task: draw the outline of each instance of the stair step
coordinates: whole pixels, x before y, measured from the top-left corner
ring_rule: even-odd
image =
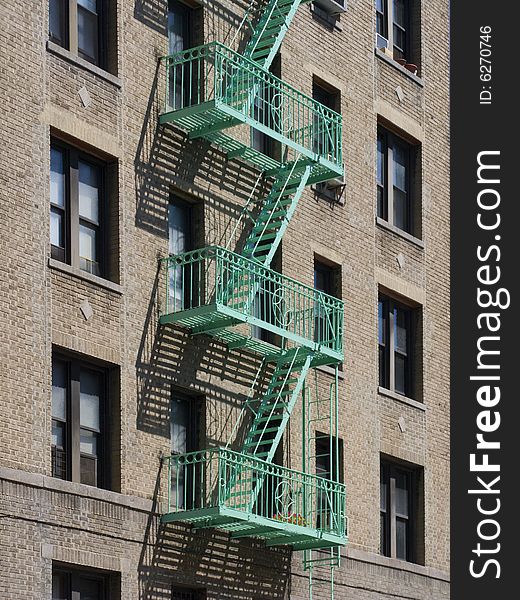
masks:
[[[283,415],[278,413],[275,414],[270,416],[262,417],[255,418],[254,422],[256,423],[260,423],[275,419],[280,420],[281,420]]]
[[[263,435],[267,433],[270,433],[278,431],[279,427],[271,427],[266,429],[258,430],[254,430],[249,432],[248,436],[250,437],[254,437],[258,435]],[[268,440],[265,440],[266,443]],[[272,441],[273,440],[269,440],[270,441]]]

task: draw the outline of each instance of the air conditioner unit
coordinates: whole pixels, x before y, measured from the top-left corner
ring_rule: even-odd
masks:
[[[391,57],[393,57],[393,53],[388,44],[389,44],[387,39],[381,35],[380,34],[376,34],[376,48],[385,54]]]
[[[325,182],[325,187],[326,189],[335,190],[346,185],[345,176],[344,174],[343,176],[332,179]]]
[[[337,15],[346,12],[346,0],[314,0],[314,4],[320,7],[322,10],[331,15]]]

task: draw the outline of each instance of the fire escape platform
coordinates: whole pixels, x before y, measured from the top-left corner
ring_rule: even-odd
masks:
[[[274,345],[264,343],[240,332],[233,331],[231,336],[227,329],[244,323],[267,331],[293,344],[309,349],[313,354],[312,366],[337,364],[343,360],[342,342],[344,305],[342,301],[266,267],[257,262],[218,246],[211,246],[183,254],[164,258],[162,263],[165,272],[166,292],[164,306],[160,319],[161,324],[175,323],[189,329],[192,334],[207,334],[222,338],[233,350],[243,347],[258,351],[264,356],[278,356],[281,349]],[[182,297],[171,297],[170,288],[182,289]]]
[[[244,349],[252,351],[268,359],[275,360],[283,350],[279,347],[233,330],[227,329],[243,322],[269,331],[276,335],[289,339],[297,345],[309,348],[314,353],[310,367],[338,364],[343,361],[343,353],[332,350],[316,342],[291,333],[286,330],[271,323],[220,304],[213,304],[186,310],[176,313],[160,316],[160,324],[174,323],[189,329],[192,335],[207,334],[218,338],[225,342],[230,349]]]
[[[247,125],[270,137],[292,151],[293,158],[288,157],[287,162],[294,160],[296,156],[305,157],[317,167],[310,183],[342,177],[344,171],[342,159],[342,120],[341,115],[287,84],[244,56],[217,42],[207,44],[162,58],[165,68],[165,95],[164,109],[159,118],[161,124],[174,123],[186,131],[191,139],[204,138],[223,146],[229,145],[228,136],[215,140],[215,135],[238,125]],[[230,157],[241,156],[254,162],[256,158],[244,143],[230,151]]]
[[[179,522],[193,525],[194,529],[211,528],[221,529],[230,533],[232,538],[253,537],[264,540],[266,546],[290,545],[296,550],[327,548],[346,545],[346,537],[324,532],[319,529],[289,522],[290,517],[285,521],[268,518],[244,511],[223,506],[216,506],[211,508],[199,509],[163,514],[161,518],[162,523]]]
[[[163,523],[179,522],[192,525],[195,529],[218,528],[229,532],[232,538],[253,537],[264,539],[267,546],[290,545],[299,550],[331,547],[345,545],[347,538],[347,522],[345,514],[345,486],[341,483],[264,461],[250,455],[223,448],[214,447],[189,453],[165,457],[168,477],[168,501],[161,518]]]

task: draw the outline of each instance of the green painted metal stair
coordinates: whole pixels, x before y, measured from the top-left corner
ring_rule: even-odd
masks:
[[[287,165],[280,169],[269,193],[262,204],[260,212],[256,218],[255,223],[246,240],[242,255],[248,258],[257,260],[268,268],[292,216],[309,178],[312,167],[306,160],[298,160],[291,165]]]
[[[307,348],[297,347],[285,352],[278,357],[272,376],[265,394],[262,395],[258,405],[254,410],[254,416],[241,450],[243,454],[248,454],[266,461],[271,462],[284,432],[297,399],[301,392],[312,358],[312,354]]]
[[[254,27],[253,33],[243,53],[248,58],[254,61],[267,70],[270,66],[280,47],[284,37],[300,5],[312,1],[310,0],[268,0],[259,20]]]

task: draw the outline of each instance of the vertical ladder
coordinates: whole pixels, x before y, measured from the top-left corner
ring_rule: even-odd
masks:
[[[334,480],[334,475],[339,476],[338,402],[338,366],[335,365],[335,381],[331,385],[328,399],[319,395],[317,374],[315,369],[315,388],[313,393],[307,386],[304,387],[303,396],[302,426],[303,430],[303,449],[304,469],[307,473],[316,472],[316,460],[321,457],[317,449],[317,441],[325,437],[329,439],[328,453],[330,469],[329,478]],[[324,590],[316,591],[318,586],[326,586],[329,590],[329,599],[334,600],[334,569],[340,565],[341,551],[340,547],[333,547],[325,550],[305,550],[303,558],[304,571],[308,571],[309,577],[309,600],[324,600],[325,596]],[[322,433],[318,434],[317,428],[322,425],[330,432],[326,435]],[[318,582],[317,574],[321,575]],[[317,518],[317,514],[312,517]]]

